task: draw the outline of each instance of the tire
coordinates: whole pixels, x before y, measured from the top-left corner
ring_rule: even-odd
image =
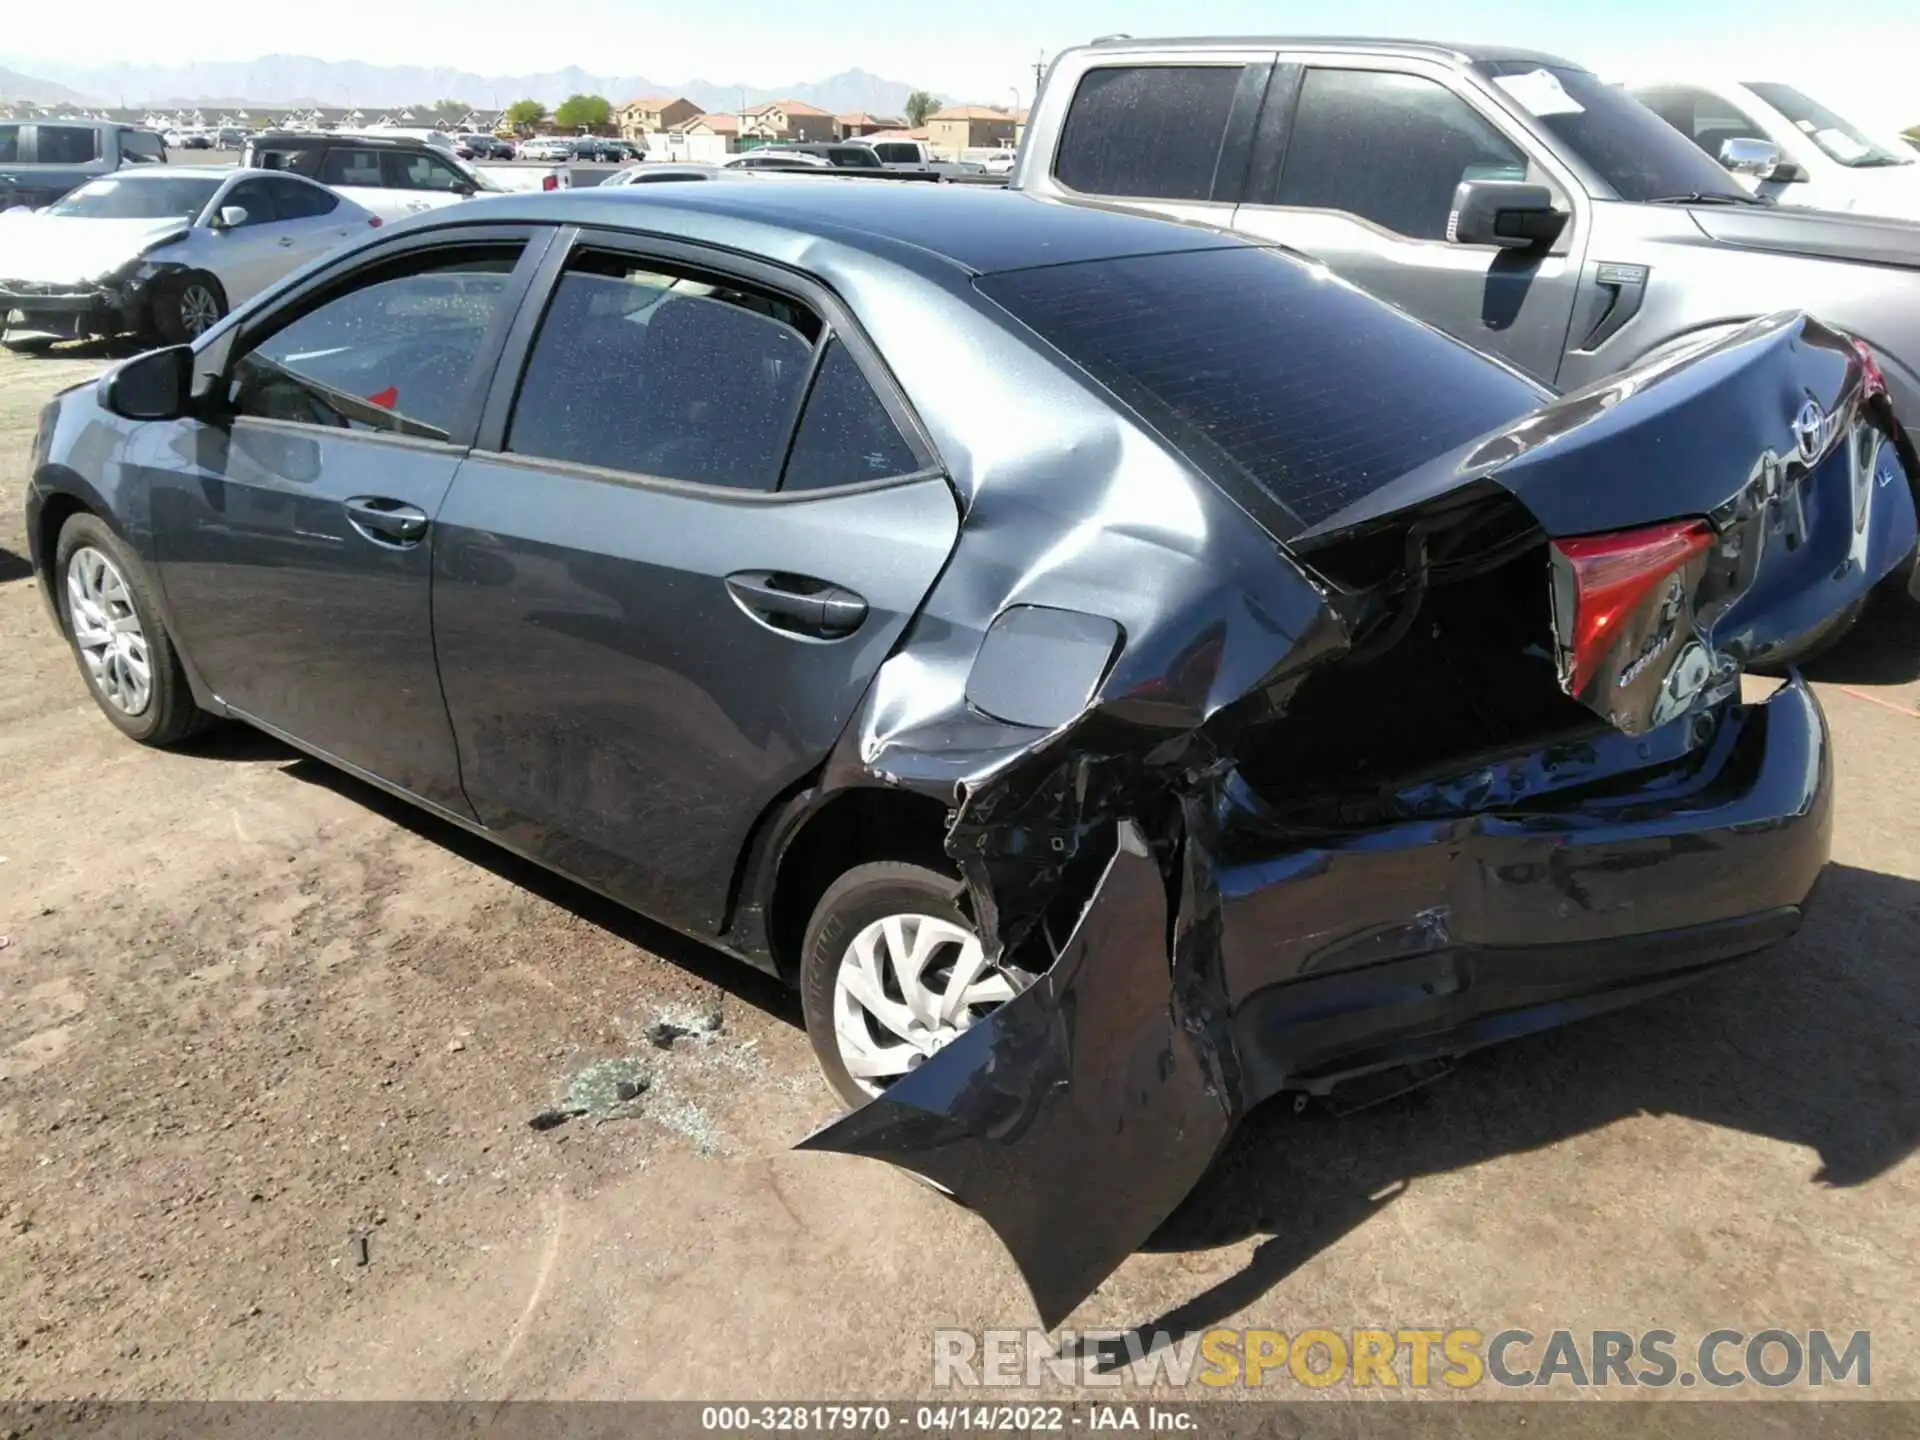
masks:
[[[49,351],[57,341],[52,336],[35,336],[22,338],[10,338],[0,342],[7,351],[18,354],[33,355],[42,355]]]
[[[227,314],[228,304],[223,288],[213,276],[197,271],[158,282],[151,300],[151,328],[165,344],[174,345],[189,343]],[[211,307],[211,318],[207,318],[209,303]]]
[[[816,1058],[829,1085],[849,1108],[864,1105],[900,1074],[917,1066],[966,1027],[1017,993],[1022,981],[985,967],[964,993],[973,999],[948,1019],[940,1002],[956,968],[983,964],[961,881],[922,866],[900,862],[875,862],[854,867],[830,885],[817,904],[805,933],[800,978],[804,1018]],[[912,1019],[898,969],[886,963],[897,939],[910,949],[932,921],[931,955],[922,965],[918,1015],[934,1014],[932,1026]],[[864,979],[854,972],[846,989],[840,985],[843,968],[860,969],[855,941],[868,934],[878,964]],[[850,1069],[850,1049],[898,1069],[885,1074],[869,1073],[864,1084]],[[875,1009],[862,1003],[856,990],[872,995],[877,982],[883,1002]],[[844,1021],[862,1040],[853,1047],[843,1041],[839,1027]],[[903,923],[889,934],[885,921],[899,919]]]
[[[161,749],[182,742],[210,718],[195,702],[178,657],[160,619],[145,569],[133,551],[98,517],[84,512],[69,519],[60,531],[55,553],[54,582],[61,621],[90,694],[106,717],[130,739]],[[137,632],[111,630],[111,621],[130,618],[137,622]],[[144,662],[144,693],[140,685],[140,665]]]

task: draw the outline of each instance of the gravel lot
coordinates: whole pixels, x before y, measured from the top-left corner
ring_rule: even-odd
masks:
[[[27,569],[19,504],[35,413],[52,389],[100,369],[101,351],[0,359],[0,1177],[0,1399],[61,1396],[846,1397],[921,1395],[930,1385],[931,1326],[1030,1326],[1019,1278],[983,1224],[887,1167],[787,1149],[832,1112],[791,1003],[772,984],[246,731],[225,731],[192,754],[155,754],[124,741],[96,714]],[[1823,664],[1818,684],[1839,744],[1839,830],[1816,917],[1790,946],[1671,1001],[1481,1054],[1438,1085],[1354,1117],[1261,1111],[1190,1203],[1074,1317],[1073,1326],[1471,1327],[1872,1330],[1874,1396],[1920,1399],[1920,839],[1920,624],[1894,615]],[[652,1081],[624,1118],[530,1128],[587,1063],[637,1057]],[[663,1016],[699,1028],[719,1026],[658,1049],[644,1031]]]

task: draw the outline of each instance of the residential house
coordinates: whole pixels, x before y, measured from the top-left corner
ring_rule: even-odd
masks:
[[[685,97],[653,96],[632,99],[614,107],[614,120],[621,138],[631,141],[638,141],[649,135],[661,134],[686,125],[704,113],[701,107]]]
[[[796,100],[779,100],[744,109],[740,115],[742,137],[765,141],[830,142],[838,138],[836,117],[824,109]]]
[[[899,118],[873,116],[866,112],[854,112],[835,116],[836,137],[841,140],[869,137],[878,132],[901,127],[903,123]]]
[[[1010,148],[1016,141],[1019,119],[1014,112],[981,105],[963,105],[944,108],[934,113],[928,120],[929,143],[937,153],[956,157],[968,150]]]

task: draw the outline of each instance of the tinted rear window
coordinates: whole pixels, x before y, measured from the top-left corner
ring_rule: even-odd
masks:
[[[1282,539],[1328,517],[1381,485],[1540,404],[1544,392],[1480,356],[1315,268],[1268,250],[1235,248],[1076,263],[983,277],[977,286],[1130,406],[1231,494],[1253,488],[1287,511],[1295,523]]]
[[[1238,66],[1125,66],[1089,70],[1080,81],[1066,118],[1055,163],[1056,178],[1083,194],[1195,201],[1210,198],[1233,99],[1244,69]]]
[[[19,161],[19,144],[20,126],[16,124],[0,124],[0,163],[13,163]]]
[[[90,127],[41,123],[36,129],[37,161],[43,164],[85,164],[100,157],[99,132]]]

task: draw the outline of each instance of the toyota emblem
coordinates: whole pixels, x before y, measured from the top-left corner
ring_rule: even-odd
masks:
[[[1801,459],[1811,465],[1824,448],[1829,422],[1817,401],[1809,399],[1798,413],[1793,423],[1793,428],[1797,449]]]

